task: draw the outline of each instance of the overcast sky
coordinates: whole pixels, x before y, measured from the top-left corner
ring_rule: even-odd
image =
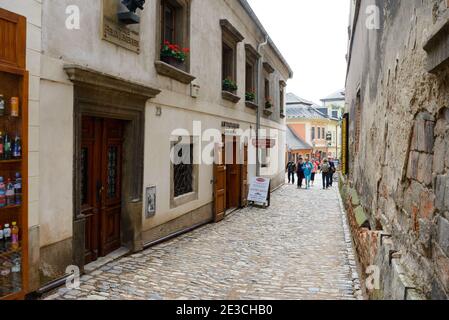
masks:
[[[288,81],[287,92],[292,92],[303,98],[321,104],[320,99],[338,90],[343,89],[345,84],[346,64],[345,58],[348,38],[347,32],[349,17],[349,0],[247,0],[250,4],[274,42],[288,62],[294,73],[294,78]]]

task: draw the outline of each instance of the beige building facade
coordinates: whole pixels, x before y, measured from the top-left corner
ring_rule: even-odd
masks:
[[[256,152],[264,155],[260,175],[272,178],[272,189],[284,183],[285,145],[284,87],[292,71],[246,2],[235,0],[212,1],[202,0],[147,1],[143,9],[127,15],[133,24],[117,14],[129,12],[118,0],[104,1],[29,0],[21,2],[1,0],[0,7],[25,16],[28,22],[27,39],[27,67],[30,71],[29,213],[30,291],[38,288],[49,281],[63,276],[68,265],[84,266],[121,248],[132,253],[166,237],[213,220],[217,205],[214,165],[201,161],[190,166],[183,163],[176,165],[171,161],[172,151],[190,149],[194,159],[204,151],[207,140],[206,130],[213,129],[232,143],[235,135],[235,153],[250,162],[228,168],[238,170],[238,179],[230,174],[227,181],[240,186],[239,195],[229,194],[224,210],[244,206],[248,181],[257,174],[255,162]],[[179,66],[162,56],[160,47],[167,41],[189,49],[188,57]],[[261,140],[273,141],[262,147],[256,141],[257,107],[260,111]],[[231,79],[238,87],[232,91],[223,84],[225,79]],[[238,137],[239,130],[248,132],[245,140]],[[272,102],[271,108],[266,108],[266,97]],[[208,154],[215,154],[217,149],[212,148]],[[255,98],[248,97],[247,93],[255,93]]]

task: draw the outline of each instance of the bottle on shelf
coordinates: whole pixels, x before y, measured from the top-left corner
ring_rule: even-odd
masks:
[[[22,180],[20,172],[17,172],[15,175],[14,193],[15,195],[15,204],[17,205],[21,205],[22,203]]]
[[[11,233],[12,231],[9,224],[5,224],[4,227],[3,232],[4,230],[4,239],[6,246],[8,246],[11,240]]]
[[[18,135],[16,135],[13,146],[12,151],[12,157],[15,159],[20,159],[22,155],[21,139],[20,138]]]
[[[14,185],[11,179],[9,178],[8,178],[6,186],[6,206],[11,206],[15,205],[15,197],[14,190],[15,192]]]
[[[0,116],[4,116],[5,114],[6,105],[5,104],[5,100],[3,94],[0,94]]]
[[[10,101],[11,109],[11,116],[14,117],[19,117],[19,98],[17,97],[11,97]]]
[[[11,158],[12,153],[11,146],[11,139],[8,134],[9,133],[5,133],[4,138],[4,155],[3,159],[6,160],[10,160]]]
[[[2,225],[0,225],[0,253],[5,249],[4,242],[4,233]]]
[[[6,188],[3,177],[0,177],[0,208],[2,208],[6,206]]]
[[[17,225],[17,222],[12,222],[11,237],[11,246],[12,250],[18,250],[19,248],[19,229]]]
[[[0,130],[0,160],[4,160],[4,137],[2,132]]]

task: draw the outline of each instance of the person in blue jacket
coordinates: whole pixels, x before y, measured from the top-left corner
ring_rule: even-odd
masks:
[[[314,166],[310,160],[309,157],[306,157],[306,159],[302,166],[303,166],[303,170],[306,183],[306,189],[309,189],[312,175],[312,173]]]

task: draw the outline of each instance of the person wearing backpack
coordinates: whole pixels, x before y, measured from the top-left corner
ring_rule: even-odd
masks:
[[[313,164],[310,162],[309,157],[306,157],[306,159],[303,165],[304,178],[305,178],[306,185],[306,189],[308,189],[310,188],[310,184],[313,168]]]
[[[322,164],[321,167],[322,176],[323,182],[323,189],[325,190],[329,188],[329,178],[331,167],[329,163],[328,159],[324,159]]]

